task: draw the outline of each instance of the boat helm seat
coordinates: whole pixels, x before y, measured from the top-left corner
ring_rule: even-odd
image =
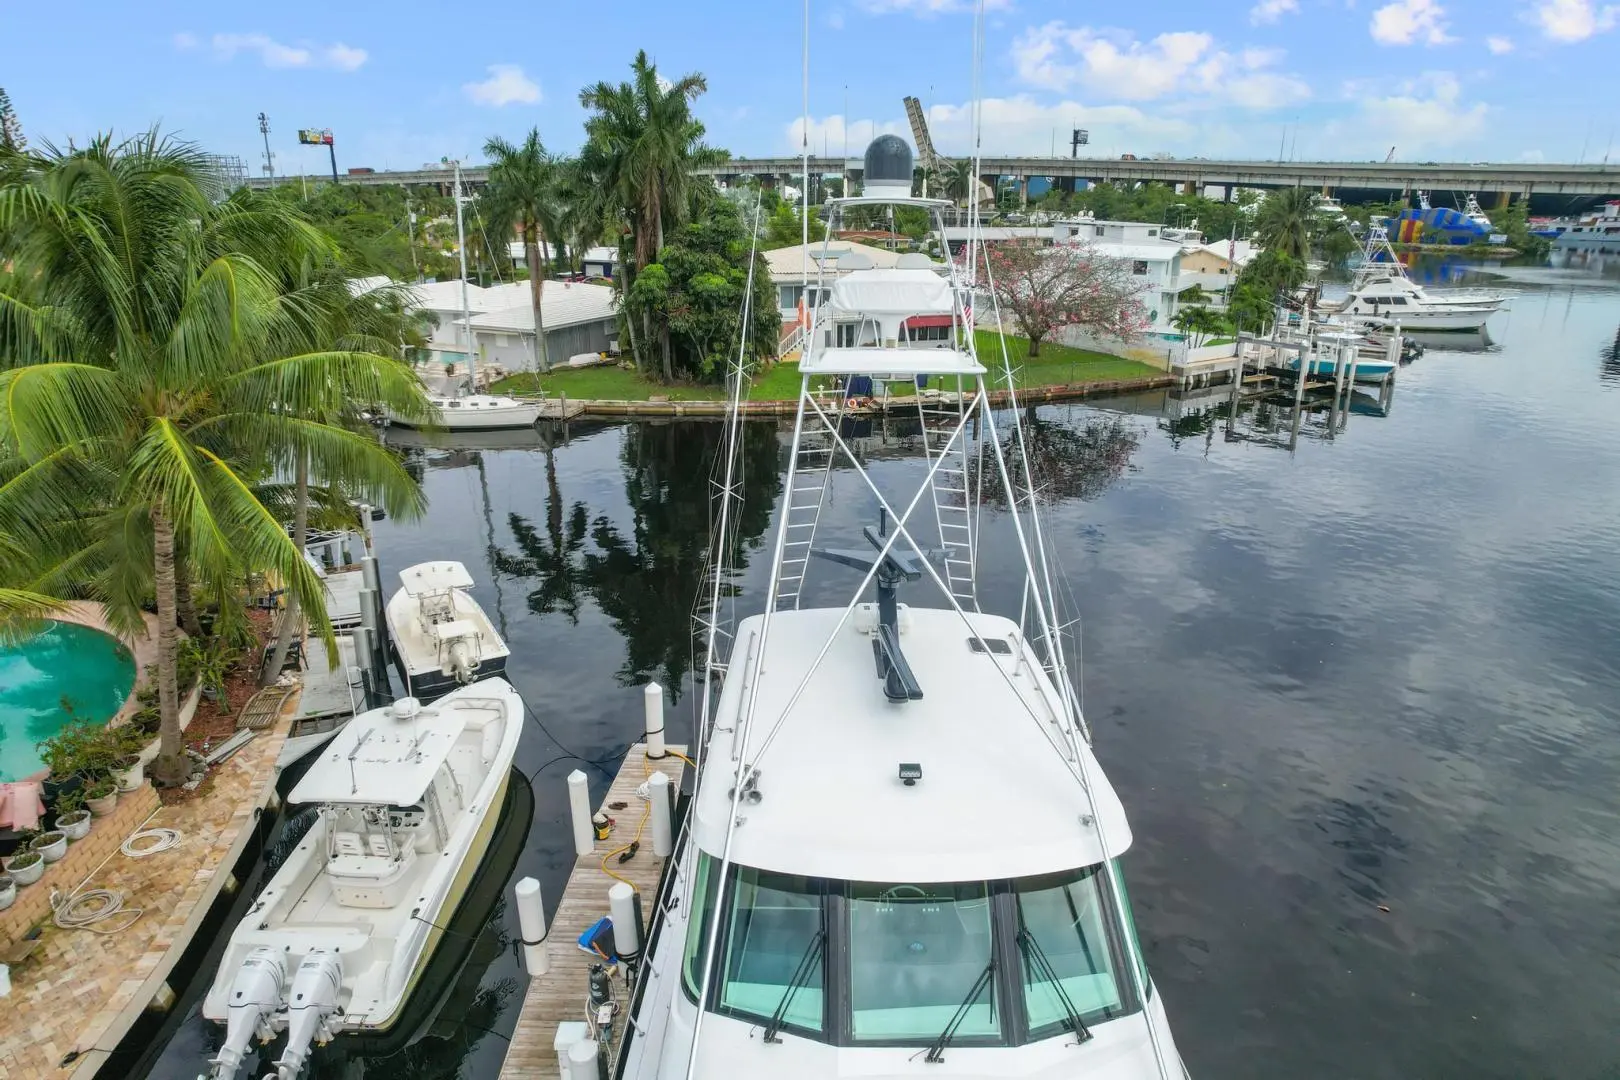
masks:
[[[335,900],[341,906],[359,908],[393,908],[407,899],[411,880],[410,871],[418,856],[415,845],[395,846],[383,833],[369,833],[364,837],[354,832],[336,832],[325,870]]]

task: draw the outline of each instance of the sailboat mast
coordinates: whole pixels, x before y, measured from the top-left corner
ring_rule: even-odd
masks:
[[[461,283],[462,337],[473,394],[478,392],[476,365],[470,327],[470,315],[467,280],[467,269],[463,215],[463,200],[459,160],[455,164],[454,183],[459,262]]]

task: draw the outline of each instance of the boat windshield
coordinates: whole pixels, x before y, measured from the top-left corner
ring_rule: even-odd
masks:
[[[950,1045],[1009,1045],[1055,1037],[1134,1012],[1139,1007],[1125,957],[1140,957],[1128,910],[1119,912],[1101,865],[1017,880],[940,883],[889,883],[830,881],[735,866],[722,896],[715,880],[718,861],[706,855],[700,861],[684,959],[684,984],[693,1001],[702,982],[708,931],[717,901],[723,906],[708,1008],[790,1034],[838,1045],[930,1046],[953,1022]],[[996,973],[975,994],[987,968]]]

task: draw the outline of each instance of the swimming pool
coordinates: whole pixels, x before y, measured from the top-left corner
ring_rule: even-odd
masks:
[[[50,622],[42,632],[16,643],[0,645],[0,782],[24,778],[43,768],[35,744],[51,736],[70,720],[107,721],[120,709],[135,683],[135,664],[127,648],[108,634],[75,624]]]

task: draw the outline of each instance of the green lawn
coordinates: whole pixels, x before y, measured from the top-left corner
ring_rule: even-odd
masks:
[[[644,400],[660,395],[674,401],[723,400],[723,388],[717,385],[663,385],[629,370],[606,365],[543,374],[523,373],[508,376],[491,385],[491,392],[517,394],[532,393],[538,389],[553,397],[565,395],[573,400]],[[1041,386],[1150,377],[1163,372],[1145,363],[1049,342],[1043,344],[1037,357],[1027,357],[1027,340],[1008,336],[1006,345],[1014,366],[1019,370],[1019,386]],[[795,399],[801,382],[797,363],[777,363],[756,380],[748,397],[758,401]],[[992,331],[977,330],[980,357],[993,372],[1001,362],[1000,344]],[[936,380],[936,384],[944,388],[945,380]]]

